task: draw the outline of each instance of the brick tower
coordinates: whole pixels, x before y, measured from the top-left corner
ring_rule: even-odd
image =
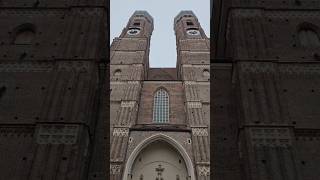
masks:
[[[110,69],[111,91],[111,110],[110,133],[111,146],[110,157],[110,180],[120,180],[167,179],[183,179],[192,180],[209,179],[209,109],[210,105],[209,98],[209,42],[195,16],[191,11],[183,11],[175,18],[174,25],[177,37],[177,46],[178,60],[176,68],[150,68],[148,60],[150,40],[153,28],[153,19],[146,11],[136,11],[129,20],[120,37],[115,39],[111,46],[111,62]]]
[[[104,90],[107,61],[106,57],[109,52],[106,46],[108,42],[108,11],[106,2],[102,0],[89,1],[77,0],[59,0],[55,1],[41,0],[1,0],[0,5],[0,40],[0,160],[1,179],[41,180],[64,179],[84,180],[91,179],[97,179],[101,180],[106,178],[106,166],[105,161],[106,144],[104,143],[106,115],[105,108],[100,109],[103,100],[105,104],[108,100]]]
[[[194,163],[197,174],[197,179],[209,180],[210,160],[209,125],[210,127],[210,66],[210,42],[200,25],[197,18],[192,11],[181,11],[175,19],[175,30],[177,46],[177,53],[178,57],[177,62],[177,67],[178,75],[184,86],[184,94],[185,98],[184,100],[188,126],[191,130],[192,147],[194,155]]]
[[[138,115],[138,109],[140,101],[140,97],[143,81],[147,75],[147,72],[149,68],[149,51],[151,35],[153,30],[153,19],[146,11],[136,11],[130,19],[127,25],[123,30],[119,38],[115,38],[111,46],[110,77],[111,90],[110,99],[110,147],[110,180],[121,180],[121,174],[126,161],[126,151],[129,145],[129,131],[136,123]]]
[[[319,147],[320,143],[319,139],[320,129],[319,119],[320,115],[318,110],[320,106],[319,80],[320,72],[319,56],[320,48],[320,5],[319,1],[299,0],[285,0],[281,1],[271,0],[260,1],[252,0],[216,0],[214,4],[213,30],[215,46],[214,55],[212,61],[214,76],[211,95],[214,100],[212,111],[213,134],[212,138],[213,148],[213,178],[228,180],[261,180],[268,179],[283,180],[287,179],[302,180],[312,180],[320,177],[319,159],[320,155]]]

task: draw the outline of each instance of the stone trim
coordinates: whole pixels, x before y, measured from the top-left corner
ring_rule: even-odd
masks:
[[[77,140],[79,129],[79,125],[75,125],[55,124],[41,124],[38,126],[38,130],[36,142],[39,144],[74,144],[78,141]]]
[[[291,146],[292,142],[289,128],[268,128],[260,127],[256,127],[254,128],[250,128],[249,132],[251,137],[251,143],[255,146],[265,146],[278,147],[282,147]]]
[[[121,165],[117,165],[111,164],[110,167],[110,174],[120,174],[121,170]]]
[[[131,108],[135,106],[136,102],[134,101],[121,101],[121,107],[130,107]]]
[[[198,167],[198,172],[199,176],[210,176],[210,166],[206,166],[200,165]]]
[[[202,108],[202,103],[197,101],[192,101],[194,102],[187,102],[187,107],[190,108]]]
[[[202,68],[206,68],[210,69],[210,65],[208,64],[183,64],[182,67],[189,67]]]
[[[184,84],[187,85],[193,85],[198,84],[194,81],[184,81]]]
[[[192,128],[192,135],[195,136],[208,136],[208,129],[206,128]]]
[[[129,81],[110,81],[110,85],[120,85],[135,84],[140,84],[140,81],[136,80],[138,81],[127,80]]]
[[[128,137],[129,133],[129,128],[114,128],[113,131],[113,136],[126,137]]]

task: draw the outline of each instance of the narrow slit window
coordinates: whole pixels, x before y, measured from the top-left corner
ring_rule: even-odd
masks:
[[[155,93],[154,98],[153,117],[153,121],[156,123],[168,123],[169,121],[169,96],[167,92],[163,89],[160,89]]]
[[[187,23],[187,26],[191,26],[194,25],[193,22],[189,21],[185,22]]]
[[[136,26],[140,26],[140,22],[134,22],[134,24],[132,25]]]

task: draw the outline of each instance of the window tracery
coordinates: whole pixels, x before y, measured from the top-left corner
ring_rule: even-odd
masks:
[[[169,96],[166,90],[165,90],[161,88],[155,93],[154,98],[153,116],[153,121],[157,123],[165,123],[169,122]]]

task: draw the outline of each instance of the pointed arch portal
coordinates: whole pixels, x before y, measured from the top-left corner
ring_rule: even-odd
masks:
[[[190,158],[184,148],[177,141],[170,137],[166,135],[160,133],[152,136],[146,139],[137,146],[133,151],[129,157],[126,164],[123,176],[123,180],[152,180],[161,179],[165,180],[169,179],[180,180],[195,180],[194,169],[192,162]]]

